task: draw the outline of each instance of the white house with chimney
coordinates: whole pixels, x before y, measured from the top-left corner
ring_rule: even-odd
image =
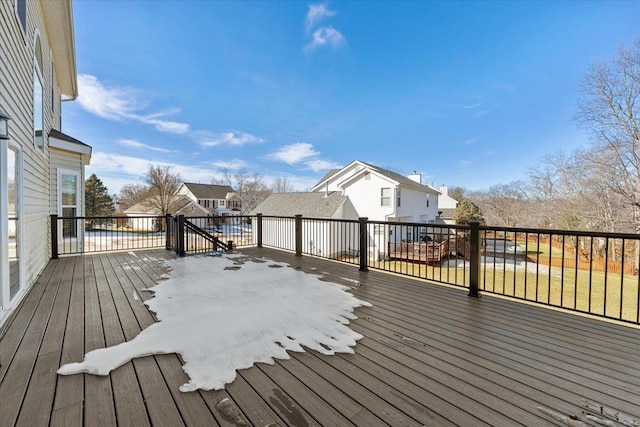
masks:
[[[336,209],[327,218],[352,220],[359,217],[365,217],[372,221],[388,222],[393,224],[372,224],[369,230],[369,253],[381,257],[385,256],[389,242],[397,242],[405,240],[420,240],[428,231],[427,224],[436,224],[438,215],[438,199],[440,192],[431,186],[422,184],[420,174],[415,173],[407,177],[380,167],[356,160],[342,168],[329,171],[310,191],[324,195],[326,200],[342,196],[348,203],[349,209],[343,211],[349,215],[336,216]],[[275,203],[273,194],[252,212],[267,215],[283,215],[292,216],[298,214],[303,214],[295,203],[286,203],[289,210],[282,212],[283,201]],[[344,252],[353,249],[353,242],[344,243]],[[426,224],[424,227],[415,226],[416,223]],[[319,218],[320,209],[317,215],[310,216]],[[305,216],[312,212],[305,212]],[[412,223],[410,226],[403,223]]]
[[[421,175],[416,173],[412,174],[407,177],[380,167],[356,160],[341,169],[331,170],[310,190],[314,192],[332,192],[336,191],[349,198],[360,217],[365,217],[375,221],[435,223],[438,215],[438,198],[440,193],[437,189],[421,183]]]

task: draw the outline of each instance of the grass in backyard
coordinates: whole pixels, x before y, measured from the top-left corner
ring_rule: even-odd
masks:
[[[488,265],[480,271],[480,288],[484,291],[523,299],[627,321],[638,322],[640,283],[638,276],[593,271],[554,267],[550,269],[541,266],[536,274],[535,264],[529,263],[529,273],[517,268],[514,273],[513,266],[505,268],[504,264]],[[469,268],[438,266],[399,261],[382,261],[370,264],[370,267],[421,278],[461,286],[469,286]]]

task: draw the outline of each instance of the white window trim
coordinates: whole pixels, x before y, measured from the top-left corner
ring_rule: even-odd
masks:
[[[24,264],[20,266],[19,277],[20,289],[12,301],[10,297],[8,231],[8,189],[4,188],[7,182],[4,178],[8,173],[8,151],[10,147],[14,148],[16,152],[15,170],[17,171],[16,194],[18,201],[16,208],[19,220],[17,225],[18,243],[18,258],[21,263],[24,263],[24,251],[23,202],[23,151],[19,145],[10,140],[8,141],[0,141],[0,176],[3,177],[2,182],[2,189],[0,199],[0,259],[2,275],[0,278],[0,324],[5,314],[18,304],[21,299],[26,285],[24,271]]]
[[[44,72],[38,64],[36,57],[36,49],[37,41],[40,40],[40,54],[43,56],[42,38],[39,29],[35,28],[33,35],[33,41],[32,46],[33,54],[32,58],[33,76],[38,78],[40,83],[41,89],[42,124],[42,146],[40,147],[36,142],[35,126],[33,129],[33,144],[35,151],[39,152],[44,158],[46,149],[47,144],[46,120],[45,115],[47,114],[45,106],[45,96],[49,96],[45,93],[44,76]],[[33,115],[35,115],[36,106],[34,102],[33,109]],[[35,87],[32,86],[32,99]],[[42,64],[44,67],[44,57],[42,57],[43,62]],[[35,119],[33,117],[32,122],[32,126]]]
[[[76,204],[74,205],[76,208],[76,217],[83,216],[83,211],[81,208],[82,203],[80,191],[81,177],[82,179],[81,171],[76,170],[57,168],[57,212],[59,217],[62,217],[62,188],[61,181],[62,175],[76,175]],[[79,238],[82,242],[82,233],[84,228],[80,226],[82,224],[76,224],[76,236],[70,239],[73,241]],[[63,227],[58,226],[58,240],[59,242],[63,240]],[[72,205],[65,205],[66,208]]]

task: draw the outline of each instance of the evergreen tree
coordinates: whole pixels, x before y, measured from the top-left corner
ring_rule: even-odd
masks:
[[[484,221],[483,215],[479,207],[473,202],[469,199],[463,199],[458,203],[454,217],[455,223],[459,225],[468,225],[470,221],[478,221],[482,224]]]
[[[113,200],[109,194],[107,188],[95,174],[92,174],[85,182],[85,215],[89,217],[112,216],[115,210]],[[89,228],[93,228],[93,221],[90,221]]]

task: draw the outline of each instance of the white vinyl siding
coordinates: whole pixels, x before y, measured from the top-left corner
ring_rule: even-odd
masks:
[[[11,141],[22,149],[23,168],[22,213],[21,218],[23,233],[23,256],[21,267],[24,273],[25,284],[30,287],[48,262],[50,254],[49,240],[50,181],[49,150],[45,143],[44,149],[36,148],[34,141],[33,117],[34,37],[37,29],[40,36],[43,63],[48,64],[52,61],[47,33],[43,23],[42,6],[44,2],[19,0],[19,4],[9,1],[0,1],[0,16],[5,18],[0,25],[0,45],[2,49],[0,56],[0,106],[11,118],[9,125]],[[48,135],[49,130],[60,122],[59,115],[61,109],[56,108],[55,115],[45,102],[43,110],[43,135]],[[50,67],[45,66],[43,72],[43,94],[50,94]],[[26,29],[23,30],[17,11],[23,4],[26,9]],[[59,97],[59,91],[54,87],[54,93]]]

